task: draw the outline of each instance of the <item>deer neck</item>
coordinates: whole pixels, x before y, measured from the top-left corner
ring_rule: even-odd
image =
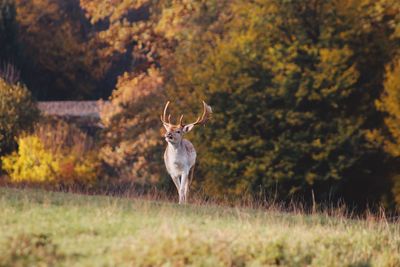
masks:
[[[176,153],[180,151],[182,148],[183,147],[182,142],[183,138],[180,142],[176,143],[168,143],[168,149],[171,151]]]

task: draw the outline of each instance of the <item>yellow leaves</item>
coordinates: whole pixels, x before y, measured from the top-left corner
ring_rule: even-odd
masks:
[[[308,172],[307,174],[306,172],[305,178],[306,182],[311,185],[315,182],[314,181],[318,179],[318,175],[317,174],[312,172]]]
[[[396,59],[392,65],[388,65],[386,69],[386,76],[385,80],[384,85],[385,90],[382,96],[381,100],[376,102],[378,109],[388,112],[390,115],[400,119],[400,59]]]
[[[30,130],[35,120],[37,119],[39,112],[36,105],[31,98],[31,95],[28,89],[24,86],[20,84],[9,84],[4,80],[0,78],[0,152],[3,153],[8,151],[13,145],[15,141],[13,137],[19,135],[22,131]]]
[[[155,27],[155,31],[162,34],[168,39],[173,39],[177,38],[180,33],[181,35],[184,28],[194,11],[195,7],[186,3],[181,3],[187,1],[174,1],[170,7],[166,7],[162,9],[162,13],[158,22]]]
[[[97,36],[98,36],[99,40],[109,45],[113,52],[124,53],[128,44],[132,42],[132,36],[134,32],[134,28],[126,21],[121,21],[123,22],[118,21],[118,22],[111,24],[109,28],[103,31],[99,32]],[[113,55],[109,52],[109,56]]]
[[[348,59],[348,57],[352,55],[352,51],[349,47],[345,47],[340,49],[328,48],[323,48],[319,49],[319,53],[321,61],[327,64],[329,63],[337,65],[345,63]]]
[[[91,23],[94,24],[108,17],[112,23],[119,20],[128,13],[131,9],[139,9],[149,4],[152,1],[146,0],[134,0],[136,1],[128,0],[80,0],[80,6],[85,10],[87,18],[90,18]]]
[[[51,123],[43,123],[38,125],[33,134],[20,136],[17,140],[18,144],[18,150],[12,154],[1,158],[3,168],[9,175],[12,182],[42,183],[47,184],[56,184],[71,185],[75,183],[90,185],[96,181],[99,170],[99,158],[96,152],[91,150],[93,148],[87,136],[77,129],[65,123],[57,122]]]
[[[159,71],[155,68],[151,68],[145,73],[138,74],[140,75],[124,73],[124,75],[118,79],[117,86],[117,91],[113,92],[112,100],[116,101],[120,101],[123,103],[127,103],[132,102],[141,97],[150,94],[155,90],[157,90],[162,85],[163,79]]]
[[[380,147],[385,146],[384,144],[385,142],[384,137],[381,132],[381,131],[377,129],[372,129],[374,130],[369,130],[365,132],[365,138],[372,144],[376,147]]]
[[[39,138],[35,137],[21,137],[18,142],[19,144],[19,150],[8,156],[2,157],[3,168],[10,176],[12,182],[21,182],[44,183],[53,182],[56,178],[56,174],[59,170],[59,164],[50,152],[45,149]]]
[[[396,59],[392,65],[388,65],[386,69],[386,77],[384,83],[384,91],[382,95],[380,100],[376,101],[376,107],[380,110],[386,113],[387,115],[384,121],[387,128],[389,132],[389,136],[385,136],[376,130],[368,133],[367,137],[371,142],[383,144],[385,151],[396,157],[400,157],[400,59]]]
[[[59,152],[55,153],[44,147],[42,142],[37,136],[25,136],[18,139],[19,150],[10,155],[1,158],[3,168],[9,175],[12,182],[43,183],[48,184],[57,183],[61,183],[65,185],[72,184],[76,182],[88,185],[92,184],[96,181],[99,165],[95,156],[87,156],[82,158],[75,154],[70,154],[64,155]]]
[[[76,183],[87,185],[91,185],[95,183],[98,177],[98,170],[100,166],[97,154],[91,153],[87,153],[83,159],[73,154],[65,156],[58,155],[59,157],[59,170],[57,173],[57,180],[65,185],[72,185]]]
[[[317,148],[321,148],[322,146],[322,144],[320,138],[316,138],[318,139],[315,139],[312,143],[313,146]]]
[[[350,48],[346,47],[340,48],[322,48],[318,49],[319,61],[315,68],[318,70],[307,75],[312,76],[312,86],[314,89],[310,94],[309,100],[319,101],[333,95],[339,97],[338,99],[346,97],[353,92],[353,87],[356,83],[359,77],[358,71],[355,65],[350,65],[349,61],[353,53]],[[337,109],[338,105],[335,101],[331,101],[330,105]],[[309,87],[307,83],[301,86]]]
[[[339,48],[321,49],[319,51],[320,59],[321,61],[318,66],[323,71],[323,79],[333,81],[336,77],[339,89],[346,89],[347,86],[355,83],[358,79],[359,75],[355,66],[351,65],[345,69],[341,69],[341,73],[338,78],[337,75],[338,68],[343,68],[343,66],[347,66],[349,60],[353,53],[351,49],[347,47]],[[317,80],[319,84],[317,85],[323,84],[321,80]]]

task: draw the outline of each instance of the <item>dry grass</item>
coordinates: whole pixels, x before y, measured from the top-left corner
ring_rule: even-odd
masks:
[[[292,212],[282,212],[279,207],[271,206],[267,209],[224,207],[205,202],[184,206],[179,206],[173,203],[138,199],[45,192],[38,190],[23,190],[0,188],[0,266],[32,266],[37,265],[46,266],[400,266],[400,227],[398,223],[389,223],[384,218],[371,215],[364,220],[348,219],[344,211],[340,209],[306,215],[299,208]]]

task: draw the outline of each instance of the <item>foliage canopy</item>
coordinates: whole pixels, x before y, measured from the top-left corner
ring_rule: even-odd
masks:
[[[399,198],[397,161],[399,157],[399,85],[400,3],[390,0],[259,0],[255,1],[177,0],[104,1],[100,0],[61,1],[39,0],[15,0],[15,13],[7,13],[11,19],[15,17],[19,29],[17,38],[0,39],[0,44],[17,40],[23,54],[21,64],[22,78],[40,99],[66,98],[81,99],[102,97],[112,91],[109,104],[101,113],[104,129],[100,152],[106,176],[112,180],[117,177],[131,184],[158,185],[165,183],[162,162],[163,143],[158,115],[167,99],[174,102],[172,113],[183,113],[190,121],[198,111],[201,99],[212,105],[215,112],[214,120],[204,128],[197,129],[189,135],[199,152],[199,166],[194,185],[210,196],[237,197],[247,193],[272,191],[280,198],[289,199],[297,195],[307,198],[315,193],[317,199],[345,198],[354,202],[383,201],[388,203]],[[14,26],[4,27],[4,18],[0,23],[0,32],[12,32]]]
[[[10,84],[0,78],[0,154],[4,154],[9,152],[15,148],[15,138],[24,131],[29,131],[38,117],[39,113],[35,103],[32,99],[30,91],[22,84]]]

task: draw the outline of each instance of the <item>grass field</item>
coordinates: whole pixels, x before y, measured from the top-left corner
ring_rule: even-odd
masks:
[[[37,190],[0,188],[0,266],[400,266],[400,225],[372,218],[365,220],[349,220],[340,215],[330,216],[322,214],[306,215],[299,213],[285,213],[272,209],[264,210],[220,207],[215,205],[195,205],[179,206],[175,204],[136,199],[56,193]]]

